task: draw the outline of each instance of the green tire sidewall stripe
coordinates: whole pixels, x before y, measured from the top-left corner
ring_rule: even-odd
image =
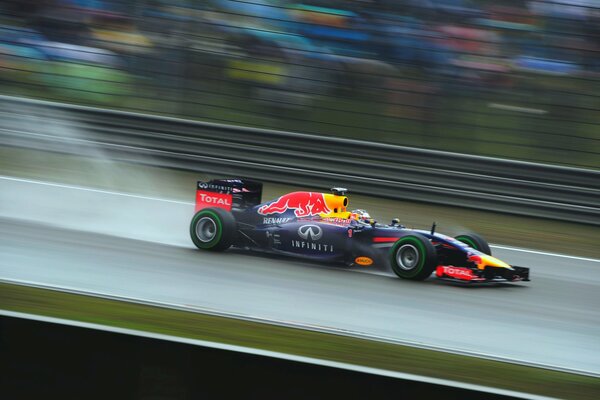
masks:
[[[460,236],[456,237],[456,240],[460,241],[466,244],[476,250],[480,250],[476,244],[470,238],[463,236]]]
[[[193,229],[193,235],[196,236],[196,226],[198,219],[208,215],[211,217],[217,226],[217,233],[215,237],[209,242],[205,243],[198,240],[196,244],[203,248],[209,249],[215,246],[220,242],[222,234],[222,225],[220,217],[212,211],[207,210],[198,212],[194,218],[193,225],[192,223]]]
[[[415,245],[418,249],[420,253],[419,256],[420,257],[419,264],[416,268],[411,271],[406,271],[411,273],[405,276],[410,277],[417,275],[422,269],[425,263],[426,251],[423,245],[419,240],[412,236],[408,236],[400,239],[395,245],[392,252],[391,251],[392,262],[395,267],[396,263],[396,252],[399,246],[407,243]]]

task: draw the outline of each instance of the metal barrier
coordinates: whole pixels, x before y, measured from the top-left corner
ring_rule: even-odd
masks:
[[[218,175],[242,176],[269,181],[311,186],[328,187],[338,185],[347,186],[352,192],[401,199],[464,207],[600,225],[600,171],[555,166],[412,148],[370,142],[216,124],[149,115],[26,99],[0,96],[0,144],[30,147],[85,155],[101,150],[110,153],[111,158],[206,172]]]

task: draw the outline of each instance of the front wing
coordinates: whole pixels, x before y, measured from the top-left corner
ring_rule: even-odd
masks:
[[[446,266],[439,265],[436,269],[435,274],[437,278],[444,280],[470,284],[511,282],[530,281],[529,276],[529,267],[512,266],[512,270],[504,268],[488,267],[482,270],[464,267]]]

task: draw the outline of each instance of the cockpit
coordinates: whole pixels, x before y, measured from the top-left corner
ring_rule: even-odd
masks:
[[[323,218],[334,218],[346,220],[354,220],[359,222],[370,223],[373,221],[369,213],[363,209],[356,209],[351,211],[347,211],[347,207],[349,202],[346,195],[347,189],[345,188],[333,187],[335,188],[331,188],[331,194],[324,194],[325,201],[330,211],[331,212],[319,214]]]

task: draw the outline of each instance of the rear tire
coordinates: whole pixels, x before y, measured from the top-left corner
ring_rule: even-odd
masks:
[[[390,262],[393,270],[400,278],[414,280],[423,280],[429,277],[437,266],[437,254],[435,248],[427,238],[417,233],[413,233],[403,237],[396,241],[390,252]]]
[[[190,226],[190,235],[193,242],[200,250],[223,251],[229,248],[235,240],[237,227],[235,219],[230,212],[220,208],[206,208],[197,212],[192,219]]]
[[[473,233],[468,233],[466,234],[462,234],[455,237],[455,239],[463,243],[464,243],[473,248],[488,255],[492,255],[491,250],[487,241],[477,234]]]

